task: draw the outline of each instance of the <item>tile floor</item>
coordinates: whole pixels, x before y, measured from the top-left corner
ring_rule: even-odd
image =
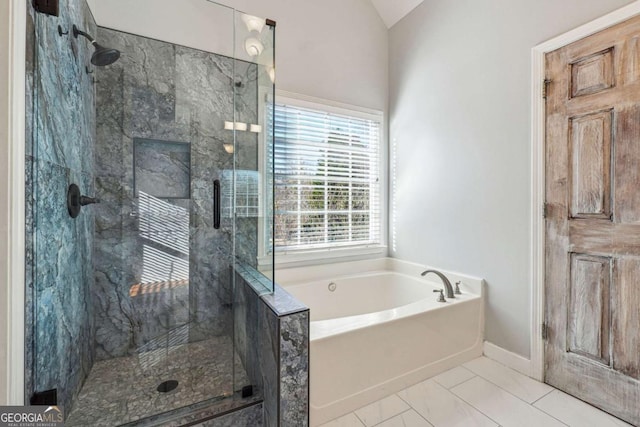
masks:
[[[485,357],[481,357],[355,411],[321,426],[326,427],[430,427],[465,427],[478,426],[551,427],[560,426],[593,427],[628,426],[630,425],[601,411],[550,386],[538,382]]]
[[[99,361],[94,364],[65,423],[66,427],[85,426],[98,427],[120,425],[201,402],[231,396],[235,388],[249,383],[248,377],[241,364],[238,355],[234,354],[231,339],[225,336],[220,336],[197,342],[159,348],[131,356]],[[179,381],[178,388],[167,393],[159,393],[156,388],[160,383],[170,379]]]

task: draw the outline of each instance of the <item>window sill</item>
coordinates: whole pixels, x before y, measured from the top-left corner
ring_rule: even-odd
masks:
[[[366,246],[312,250],[299,251],[284,253],[276,253],[275,258],[275,262],[276,268],[286,268],[317,264],[329,263],[338,261],[343,262],[365,258],[369,258],[387,255],[387,246],[383,245],[376,245],[374,246]],[[272,256],[263,256],[258,259],[259,270],[263,270],[272,265]]]

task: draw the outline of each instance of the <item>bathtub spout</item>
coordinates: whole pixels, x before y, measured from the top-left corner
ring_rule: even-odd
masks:
[[[420,276],[424,276],[429,273],[433,273],[437,275],[441,280],[445,286],[447,298],[455,298],[453,288],[450,282],[446,276],[442,273],[436,270],[426,270],[420,274],[422,275]]]

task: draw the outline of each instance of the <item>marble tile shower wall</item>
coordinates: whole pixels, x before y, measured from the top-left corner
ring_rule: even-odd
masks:
[[[95,124],[94,91],[92,79],[85,71],[93,50],[87,40],[58,35],[57,26],[68,29],[75,24],[91,33],[95,33],[95,23],[84,0],[60,0],[60,17],[53,17],[37,14],[29,7],[27,19],[27,119],[26,173],[27,177],[27,219],[26,252],[27,309],[26,374],[26,401],[34,392],[57,388],[59,404],[69,409],[93,363],[94,326],[90,293],[93,283],[92,255],[94,220],[91,209],[86,209],[75,221],[67,214],[66,194],[69,183],[77,183],[86,195],[94,192],[94,158]]]
[[[222,171],[233,169],[234,156],[224,151],[223,142],[232,142],[233,134],[223,129],[224,120],[233,120],[235,97],[237,120],[253,123],[257,121],[257,67],[222,56],[100,27],[97,38],[105,45],[119,49],[122,53],[121,60],[110,66],[96,72],[97,107],[96,192],[102,202],[96,213],[94,313],[96,326],[97,360],[139,353],[167,343],[177,344],[232,332],[232,289],[233,219],[223,216],[220,229],[213,228],[213,181],[222,178]],[[238,136],[236,168],[257,170],[257,136],[248,134]],[[257,236],[257,219],[251,218],[238,225],[236,236]],[[249,242],[237,251],[255,262],[256,252],[255,237],[236,238],[238,242]],[[157,292],[143,293],[135,290],[153,283],[159,284]],[[234,98],[235,82],[240,83]]]
[[[309,348],[310,325],[309,309],[276,284],[273,294],[258,295],[269,280],[252,267],[237,263],[236,268],[235,314],[237,323],[235,338],[236,350],[242,360],[252,385],[262,388],[265,426],[289,426],[304,427],[309,425]]]
[[[25,158],[25,284],[27,290],[25,294],[25,402],[29,401],[34,389],[34,349],[35,339],[34,341],[35,312],[34,305],[35,299],[33,294],[34,290],[34,223],[34,199],[33,194],[35,189],[33,179],[33,147],[34,143],[33,132],[33,113],[33,87],[35,64],[35,11],[31,8],[27,8],[26,27],[26,47],[25,64],[26,98],[25,103],[26,107],[25,133],[26,137]]]

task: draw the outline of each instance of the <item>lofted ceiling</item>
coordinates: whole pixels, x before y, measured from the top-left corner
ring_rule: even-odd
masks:
[[[380,15],[386,26],[390,28],[399,21],[416,7],[424,1],[422,0],[370,0]]]

